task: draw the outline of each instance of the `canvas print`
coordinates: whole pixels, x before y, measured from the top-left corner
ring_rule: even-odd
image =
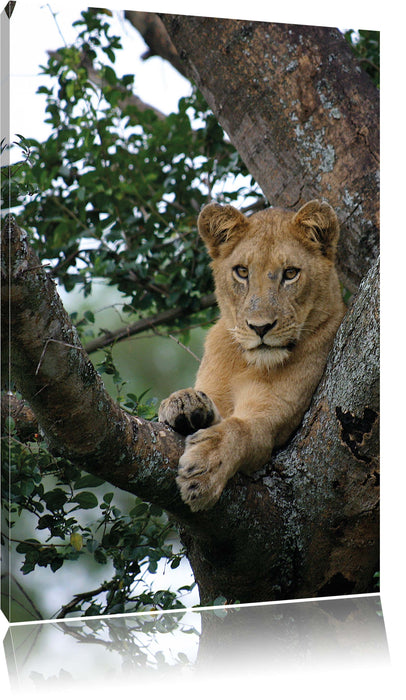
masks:
[[[40,68],[35,100],[24,109],[40,113],[41,128],[34,130],[32,114],[24,129],[2,134],[2,610],[10,622],[98,616],[378,593],[379,577],[379,32],[356,27],[330,27],[89,7],[85,4],[52,3],[36,8],[41,18],[37,40],[48,51]],[[9,2],[2,13],[2,32],[18,21],[18,3]],[[48,47],[47,22],[55,31]]]

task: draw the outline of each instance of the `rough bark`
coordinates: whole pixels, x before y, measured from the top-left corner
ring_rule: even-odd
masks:
[[[231,480],[217,506],[207,512],[192,514],[180,500],[175,481],[177,463],[183,447],[182,438],[159,423],[150,423],[128,415],[110,398],[86,354],[57,295],[55,287],[26,241],[26,236],[10,218],[3,229],[2,258],[2,359],[16,386],[29,403],[52,449],[119,487],[165,508],[179,521],[204,604],[223,594],[229,601],[249,602],[339,593],[358,593],[370,590],[378,559],[377,476],[378,375],[377,354],[377,266],[372,270],[342,325],[323,381],[295,439],[275,455],[267,467],[252,478],[239,474]]]
[[[318,595],[361,592],[367,588],[370,571],[368,563],[375,561],[378,570],[379,525],[379,266],[378,259],[360,285],[358,301],[348,311],[338,333],[325,376],[313,398],[312,405],[303,422],[300,434],[291,443],[289,451],[276,456],[273,465],[291,485],[297,516],[302,551],[298,553],[301,581],[300,588],[303,598],[316,589]],[[306,563],[301,555],[305,552]],[[324,495],[320,499],[320,489]]]
[[[150,493],[151,485],[160,479],[150,473],[152,469],[176,464],[182,449],[182,442],[159,425],[132,418],[113,401],[105,390],[103,383],[82,347],[78,335],[62,305],[53,282],[28,244],[26,234],[8,217],[3,229],[2,251],[2,378],[10,376],[32,409],[50,445],[55,451],[83,464],[84,468],[99,474],[121,488],[131,491],[133,479],[138,480],[137,491]],[[177,498],[176,488],[167,484],[170,493],[161,493],[159,498],[166,502],[166,507]],[[140,466],[145,462],[150,465],[141,478]],[[150,460],[151,445],[154,445],[154,459]],[[135,444],[138,457],[135,463],[133,448]],[[109,480],[113,464],[114,476]],[[145,479],[144,488],[140,483]]]
[[[2,310],[3,376],[10,376],[32,409],[52,449],[117,486],[165,508],[178,520],[204,604],[219,596],[244,602],[372,591],[372,576],[378,565],[378,375],[378,176],[378,96],[368,77],[362,73],[339,32],[333,29],[162,15],[162,19],[176,47],[187,75],[194,79],[271,204],[291,207],[316,196],[327,199],[337,210],[342,226],[339,260],[343,282],[353,291],[370,269],[340,329],[326,371],[300,429],[287,446],[275,453],[267,466],[252,478],[239,474],[230,481],[218,504],[210,512],[192,514],[180,499],[175,482],[177,463],[184,446],[182,438],[163,426],[130,416],[108,396],[56,294],[55,286],[28,245],[26,236],[10,218],[3,229],[2,262]]]
[[[234,567],[241,551],[220,547],[217,542],[202,542],[186,533],[190,561],[201,586],[209,599],[220,589],[233,600],[250,601],[250,590],[255,590],[259,600],[309,597],[361,593],[373,590],[372,576],[379,568],[379,356],[378,344],[379,324],[379,277],[377,261],[361,286],[356,302],[348,311],[338,333],[325,373],[299,431],[287,447],[275,454],[263,473],[257,475],[273,500],[278,503],[282,512],[282,523],[267,523],[269,533],[276,527],[284,538],[285,558],[273,562],[274,570],[264,554],[275,542],[265,534],[261,545],[265,550],[256,564],[254,576],[243,559]],[[255,540],[262,525],[255,519],[266,505],[248,498],[245,506],[251,514]]]
[[[62,305],[53,282],[28,244],[26,235],[10,217],[3,226],[1,251],[2,255],[2,377],[10,377],[33,411],[52,450],[76,462],[84,469],[105,479],[114,485],[163,507],[195,532],[203,532],[205,537],[215,538],[216,533],[225,540],[229,528],[242,538],[249,525],[249,514],[243,515],[237,510],[224,518],[231,501],[242,508],[247,493],[267,492],[265,488],[241,477],[241,483],[236,482],[213,517],[214,511],[197,516],[181,501],[175,481],[178,461],[184,445],[183,438],[160,423],[152,423],[129,415],[110,397],[81,344],[76,331]],[[271,513],[275,510],[275,520],[281,519],[278,503],[269,503],[269,514],[263,513],[264,519],[272,518]]]
[[[174,15],[160,15],[183,63],[187,75],[195,82],[246,164],[249,171],[258,182],[271,205],[294,207],[316,197],[328,200],[337,212],[341,225],[338,261],[342,280],[348,289],[355,291],[379,253],[379,94],[368,75],[362,71],[351,50],[338,30],[329,28]]]

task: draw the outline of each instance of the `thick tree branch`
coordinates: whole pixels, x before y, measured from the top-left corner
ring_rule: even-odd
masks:
[[[242,508],[247,499],[265,499],[267,489],[243,477],[237,479],[214,513],[193,514],[180,498],[175,480],[178,462],[184,446],[183,438],[160,423],[152,423],[129,415],[110,397],[82,347],[76,331],[62,305],[53,282],[28,244],[26,235],[9,216],[2,230],[2,351],[3,376],[10,374],[17,387],[34,412],[52,450],[75,462],[84,469],[105,479],[114,485],[163,507],[194,532],[198,532],[205,538],[227,539],[229,528],[243,538],[249,529],[249,511],[244,516],[233,510],[225,517],[231,503]],[[272,560],[283,555],[282,539],[279,532],[282,520],[279,504],[269,499],[268,509],[263,524],[275,521],[275,540],[271,555]]]
[[[352,290],[366,276],[341,326],[323,378],[297,434],[252,478],[236,474],[212,511],[192,514],[180,499],[175,481],[178,460],[184,445],[182,438],[158,423],[150,423],[129,415],[108,396],[61,304],[53,283],[28,245],[26,237],[11,218],[6,223],[2,248],[3,362],[24,398],[28,401],[52,449],[121,488],[162,506],[177,517],[204,603],[220,595],[243,602],[370,591],[378,562],[379,533],[378,444],[379,434],[378,283],[378,171],[377,90],[361,71],[339,32],[330,29],[163,15],[162,19],[185,66],[272,204],[291,207],[315,196],[326,199],[337,209],[342,225],[339,260],[343,281]]]
[[[173,514],[182,525],[182,535],[201,590],[203,603],[222,593],[230,600],[252,601],[367,591],[377,565],[378,531],[377,447],[378,431],[378,360],[376,346],[378,295],[377,265],[371,270],[341,327],[324,377],[297,437],[275,455],[265,469],[251,478],[238,474],[229,483],[216,507],[207,512],[192,514],[180,500],[175,481],[178,460],[183,448],[183,439],[159,423],[151,423],[129,415],[110,398],[86,354],[57,295],[54,284],[42,267],[19,228],[10,217],[3,228],[2,260],[3,348],[2,358],[18,388],[32,408],[52,449],[119,487],[158,504]]]
[[[142,55],[143,61],[153,56],[159,56],[167,61],[183,76],[188,77],[185,72],[184,64],[180,58],[177,51],[170,38],[162,21],[157,14],[137,11],[125,11],[124,16],[139,32],[148,46],[149,50]]]
[[[368,75],[361,70],[345,40],[338,30],[329,28],[175,15],[160,15],[177,50],[189,78],[195,81],[219,121],[272,205],[293,207],[314,198],[327,199],[337,212],[341,225],[338,259],[341,277],[348,289],[355,291],[379,253],[379,94]]]
[[[287,449],[276,455],[272,464],[291,485],[296,511],[296,522],[300,532],[302,567],[301,595],[333,595],[340,592],[346,593],[367,591],[373,567],[379,568],[379,352],[379,260],[377,260],[361,284],[357,298],[348,311],[338,332],[324,376],[315,394],[300,430]],[[317,584],[321,572],[323,572],[323,585]]]
[[[151,473],[155,470],[175,470],[178,458],[182,450],[182,440],[162,426],[131,417],[112,400],[82,347],[76,331],[62,305],[53,282],[28,244],[26,236],[9,216],[3,228],[2,255],[2,377],[7,377],[9,371],[20,392],[30,405],[51,447],[118,486],[131,491],[135,482],[140,493],[148,489],[148,481],[156,485],[161,481]],[[169,478],[161,491],[156,488],[156,499],[166,501],[166,508],[173,502],[176,511],[177,491],[173,479]],[[154,444],[154,457],[148,465],[150,445]]]

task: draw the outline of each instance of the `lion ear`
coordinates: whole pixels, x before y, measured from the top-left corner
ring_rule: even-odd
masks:
[[[203,208],[198,218],[198,227],[199,233],[205,243],[209,253],[212,258],[218,257],[221,254],[228,254],[244,233],[248,223],[248,219],[240,212],[231,205],[227,205],[223,206],[216,203],[210,203]]]
[[[312,200],[301,207],[294,217],[293,222],[301,227],[306,237],[318,244],[323,254],[331,260],[334,260],[336,252],[339,235],[339,223],[336,214],[332,208],[328,203],[317,200]]]

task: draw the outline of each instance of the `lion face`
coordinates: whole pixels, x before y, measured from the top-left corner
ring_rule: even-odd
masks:
[[[199,231],[205,241],[211,255],[217,298],[226,327],[242,351],[246,362],[262,368],[271,368],[283,363],[294,354],[303,337],[315,331],[329,314],[328,306],[323,310],[323,302],[329,298],[328,292],[338,236],[338,222],[333,210],[326,204],[314,200],[295,213],[279,209],[269,209],[247,217],[230,206],[222,207],[214,203],[204,208],[199,218]]]

